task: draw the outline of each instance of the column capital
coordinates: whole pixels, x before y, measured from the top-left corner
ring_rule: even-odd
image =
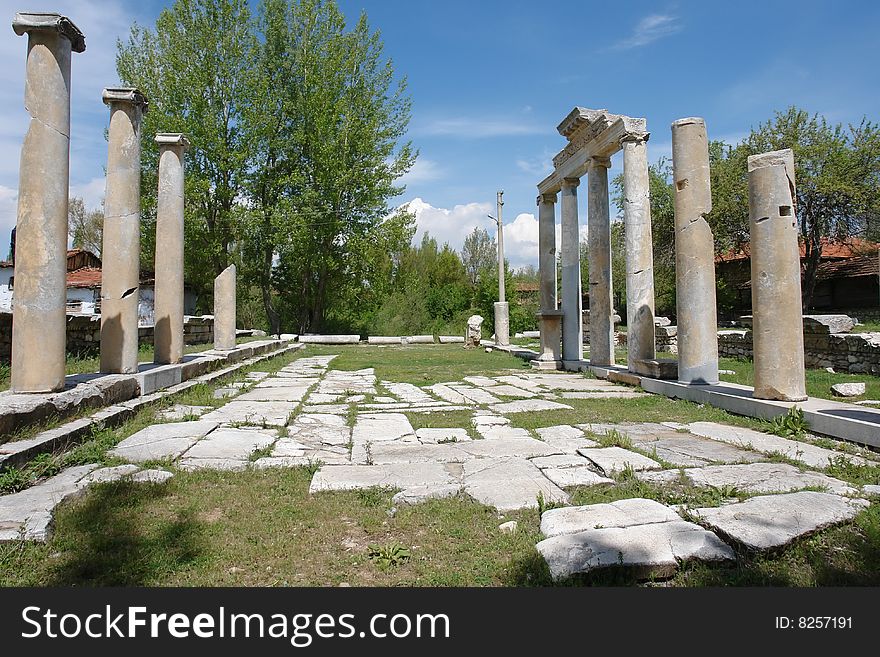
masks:
[[[626,133],[621,137],[620,142],[621,148],[626,143],[644,144],[649,140],[650,136],[650,132],[646,132],[642,133]]]
[[[158,133],[155,137],[155,142],[159,144],[160,148],[165,147],[181,147],[185,151],[189,149],[190,143],[187,137],[182,133]]]
[[[594,156],[589,159],[588,168],[590,170],[598,167],[611,168],[611,157]]]
[[[539,205],[546,203],[551,204],[555,204],[557,201],[557,195],[556,191],[551,193],[542,193],[538,195],[536,200],[536,204]]]
[[[146,113],[149,105],[148,100],[144,94],[135,88],[104,88],[102,95],[103,103],[111,107],[113,103],[129,104],[140,108],[142,112]]]
[[[20,36],[33,31],[54,31],[67,38],[71,43],[72,51],[80,53],[86,50],[85,37],[79,28],[68,18],[56,13],[22,12],[17,12],[14,18],[12,25],[14,32]]]
[[[579,186],[580,182],[580,178],[563,178],[562,183],[562,188],[575,188]]]

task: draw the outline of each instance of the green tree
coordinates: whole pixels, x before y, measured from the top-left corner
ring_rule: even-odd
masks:
[[[78,197],[71,197],[69,203],[68,218],[69,234],[73,247],[87,250],[100,257],[102,249],[104,213],[99,210],[90,211],[86,210],[83,200]]]
[[[475,287],[481,274],[497,265],[497,247],[494,240],[484,228],[475,227],[473,231],[465,238],[461,253],[461,258],[472,286]]]

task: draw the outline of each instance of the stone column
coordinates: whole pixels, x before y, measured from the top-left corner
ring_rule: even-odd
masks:
[[[21,12],[14,16],[13,29],[17,35],[28,34],[25,94],[25,106],[32,117],[21,149],[14,277],[15,283],[13,307],[11,388],[13,392],[43,393],[62,389],[65,385],[66,345],[66,286],[68,225],[71,53],[85,51],[84,35],[68,18],[55,14]]]
[[[806,399],[803,323],[801,301],[801,271],[795,208],[794,157],[791,148],[748,157],[753,330],[754,398],[788,401],[802,401]]]
[[[160,364],[180,363],[183,357],[184,339],[183,323],[184,305],[184,154],[190,143],[184,135],[177,133],[160,133],[154,137],[160,148],[159,164],[155,268],[154,331],[155,363]]]
[[[557,310],[557,274],[556,251],[555,218],[555,206],[557,199],[557,193],[539,195],[537,199],[539,228],[539,297],[540,311]]]
[[[103,100],[110,108],[110,122],[108,134],[108,158],[104,212],[102,259],[101,318],[101,373],[133,373],[138,371],[138,312],[140,269],[140,165],[141,161],[140,126],[142,115],[147,109],[147,99],[135,88],[108,88],[103,91]]]
[[[625,227],[627,318],[627,337],[628,369],[633,372],[636,360],[650,360],[655,359],[654,292],[652,240],[647,152],[646,145],[649,134],[627,137],[622,142],[624,161],[623,169],[624,183],[623,203]]]
[[[672,122],[672,139],[674,194],[678,356],[678,381],[689,384],[713,384],[718,382],[718,359],[717,322],[713,235],[705,217],[712,209],[706,125],[703,119],[691,117]]]
[[[234,264],[229,266],[215,278],[214,285],[214,349],[219,350],[233,350],[236,346],[236,268]]]
[[[580,181],[576,178],[565,178],[562,184],[561,195],[561,246],[562,306],[563,315],[562,324],[562,361],[578,361],[583,359],[582,330],[582,307],[577,190]]]
[[[609,200],[608,191],[608,169],[610,165],[610,158],[600,157],[592,157],[588,169],[589,182],[588,211],[589,276],[590,314],[590,365],[609,366],[615,363],[614,345],[615,341],[613,315]]]

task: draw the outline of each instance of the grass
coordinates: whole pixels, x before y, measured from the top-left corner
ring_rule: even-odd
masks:
[[[806,384],[808,396],[849,402],[869,399],[880,400],[880,377],[867,374],[830,373],[822,369],[806,369]],[[751,386],[754,380],[754,366],[751,360],[719,359],[719,368],[734,371],[734,375],[724,374],[720,377],[722,381]],[[866,393],[861,396],[843,399],[835,396],[831,393],[831,386],[838,383],[850,383],[863,381],[866,385]]]
[[[393,490],[380,488],[309,495],[308,487],[318,462],[308,467],[266,470],[178,472],[166,484],[138,485],[122,482],[93,486],[85,495],[58,507],[55,536],[46,545],[18,542],[0,545],[0,586],[88,585],[205,586],[336,586],[345,582],[354,586],[544,586],[552,584],[547,567],[534,546],[541,538],[537,509],[502,514],[462,496],[391,510]],[[741,552],[737,566],[687,565],[664,585],[673,586],[768,585],[880,585],[880,511],[876,504],[859,514],[853,523],[826,530],[766,557]],[[353,369],[375,366],[378,379],[426,384],[519,369],[519,361],[507,355],[436,346],[380,350],[370,347],[311,347],[250,368],[273,371],[300,357],[337,352],[332,368]],[[654,396],[636,399],[565,400],[573,409],[509,415],[514,426],[532,429],[559,423],[710,420],[762,429],[766,424],[689,402]],[[733,488],[699,488],[683,478],[664,486],[639,481],[630,469],[616,475],[614,485],[570,488],[573,504],[593,504],[638,496],[693,507],[716,506],[731,498],[744,499],[749,496]],[[58,467],[87,462],[114,463],[106,454],[108,448],[138,429],[155,422],[156,408],[145,409],[123,426],[95,432],[90,440],[66,454],[38,461],[44,473]],[[414,427],[471,427],[469,410],[408,415]],[[825,472],[858,485],[880,482],[880,466],[857,466],[840,459]],[[634,579],[624,570],[573,578],[558,585],[634,584]],[[165,402],[215,406],[213,384],[192,389]],[[519,528],[508,535],[497,528],[506,520],[516,520]],[[611,434],[604,441],[625,446],[625,437]]]

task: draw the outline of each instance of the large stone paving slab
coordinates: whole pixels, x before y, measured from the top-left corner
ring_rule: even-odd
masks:
[[[308,386],[288,386],[283,387],[279,386],[274,386],[262,388],[258,387],[237,397],[237,401],[275,401],[298,402],[302,400],[308,390]]]
[[[464,464],[464,491],[479,502],[496,508],[500,511],[508,511],[526,508],[536,508],[539,493],[546,502],[568,503],[568,495],[544,476],[538,468],[527,460],[515,458],[488,458],[469,461]],[[474,441],[472,444],[490,441]]]
[[[278,437],[276,432],[272,431],[246,429],[218,428],[183,454],[178,464],[184,470],[207,469],[240,470],[247,467],[251,454],[255,451],[270,446]]]
[[[599,443],[590,439],[585,436],[583,431],[575,427],[568,425],[558,425],[539,428],[536,431],[542,440],[553,447],[569,454],[575,454],[578,449],[585,448],[599,447]]]
[[[458,479],[441,463],[401,463],[382,465],[327,465],[322,467],[315,473],[310,486],[310,493],[322,491],[363,489],[377,487],[407,489],[419,486],[440,486],[458,483]]]
[[[540,456],[548,456],[561,453],[559,450],[541,441],[528,437],[500,437],[477,440],[457,445],[458,449],[477,457],[499,458],[504,457],[511,457],[528,458]]]
[[[288,438],[302,442],[312,447],[325,445],[340,446],[347,445],[351,439],[351,429],[347,424],[346,418],[339,415],[327,414],[314,414],[304,413],[297,416],[288,429]]]
[[[217,422],[203,419],[198,421],[160,424],[150,426],[135,433],[122,441],[114,448],[109,450],[108,454],[136,463],[154,460],[175,459],[191,447],[201,438],[219,426]]]
[[[428,390],[434,395],[445,401],[458,405],[475,405],[473,401],[459,392],[455,390],[447,384],[436,384],[425,389]]]
[[[466,452],[450,444],[428,445],[417,443],[413,444],[396,442],[378,443],[371,444],[369,451],[371,462],[378,465],[396,463],[423,463],[427,462],[446,463],[461,463],[474,457]]]
[[[572,409],[572,407],[565,404],[543,399],[527,399],[492,405],[490,408],[493,412],[501,414],[510,413],[537,412],[549,410]]]
[[[366,414],[358,414],[352,434],[352,441],[356,443],[387,441],[397,440],[403,438],[415,438],[415,432],[406,415],[399,413],[368,413]]]
[[[437,401],[417,386],[407,383],[398,383],[383,381],[381,385],[404,402],[415,403],[429,403]]]
[[[296,402],[266,401],[242,401],[236,399],[202,417],[202,420],[207,420],[229,424],[241,424],[257,426],[285,426],[291,414],[296,410],[297,406]]]
[[[755,497],[742,502],[716,508],[703,508],[692,511],[700,520],[724,535],[753,550],[764,550],[783,546],[798,538],[831,526],[852,520],[858,513],[870,505],[866,500],[847,498],[828,493],[802,491],[788,494]]]
[[[694,485],[704,487],[731,487],[740,492],[749,493],[787,492],[816,487],[820,487],[834,493],[846,495],[854,495],[858,492],[845,482],[817,472],[799,470],[797,467],[784,463],[751,463],[753,464],[722,465],[651,472],[639,472],[636,476],[641,480],[659,484],[676,482],[682,477]]]
[[[591,466],[591,462],[587,459],[575,454],[558,455],[530,458],[533,464],[537,466],[548,479],[561,488],[576,486],[588,486],[614,484],[614,480],[597,474]]]
[[[560,397],[564,399],[593,400],[608,399],[632,399],[650,396],[650,393],[641,392],[628,389],[622,390],[600,390],[589,392],[564,392],[560,393]]]
[[[542,534],[548,538],[559,535],[576,533],[588,530],[606,527],[623,527],[677,521],[681,519],[675,511],[657,501],[641,498],[631,498],[608,503],[559,508],[546,511],[542,514],[540,528]]]
[[[660,463],[641,454],[619,447],[607,447],[605,448],[593,448],[579,449],[577,453],[587,458],[602,472],[606,475],[624,471],[628,467],[635,471],[658,469],[662,467]]]
[[[855,464],[863,464],[868,463],[865,459],[842,452],[823,448],[800,441],[791,440],[741,427],[736,427],[710,422],[695,422],[687,426],[691,432],[704,437],[768,454],[777,453],[815,468],[824,468],[838,458],[843,457]]]
[[[554,579],[560,579],[605,568],[624,567],[631,568],[642,578],[672,576],[681,562],[694,560],[714,562],[736,559],[733,551],[714,534],[693,523],[678,520],[674,521],[619,527],[608,527],[589,530],[573,534],[558,535],[539,542],[536,547],[546,561]]]
[[[496,385],[491,387],[491,391],[494,395],[502,397],[523,398],[530,398],[535,397],[537,393],[513,386],[509,385]]]
[[[423,444],[437,444],[461,442],[467,442],[472,440],[467,430],[463,428],[422,428],[415,431],[419,441]]]
[[[467,399],[475,404],[498,404],[501,400],[497,397],[483,389],[457,384],[449,387],[463,396]]]

